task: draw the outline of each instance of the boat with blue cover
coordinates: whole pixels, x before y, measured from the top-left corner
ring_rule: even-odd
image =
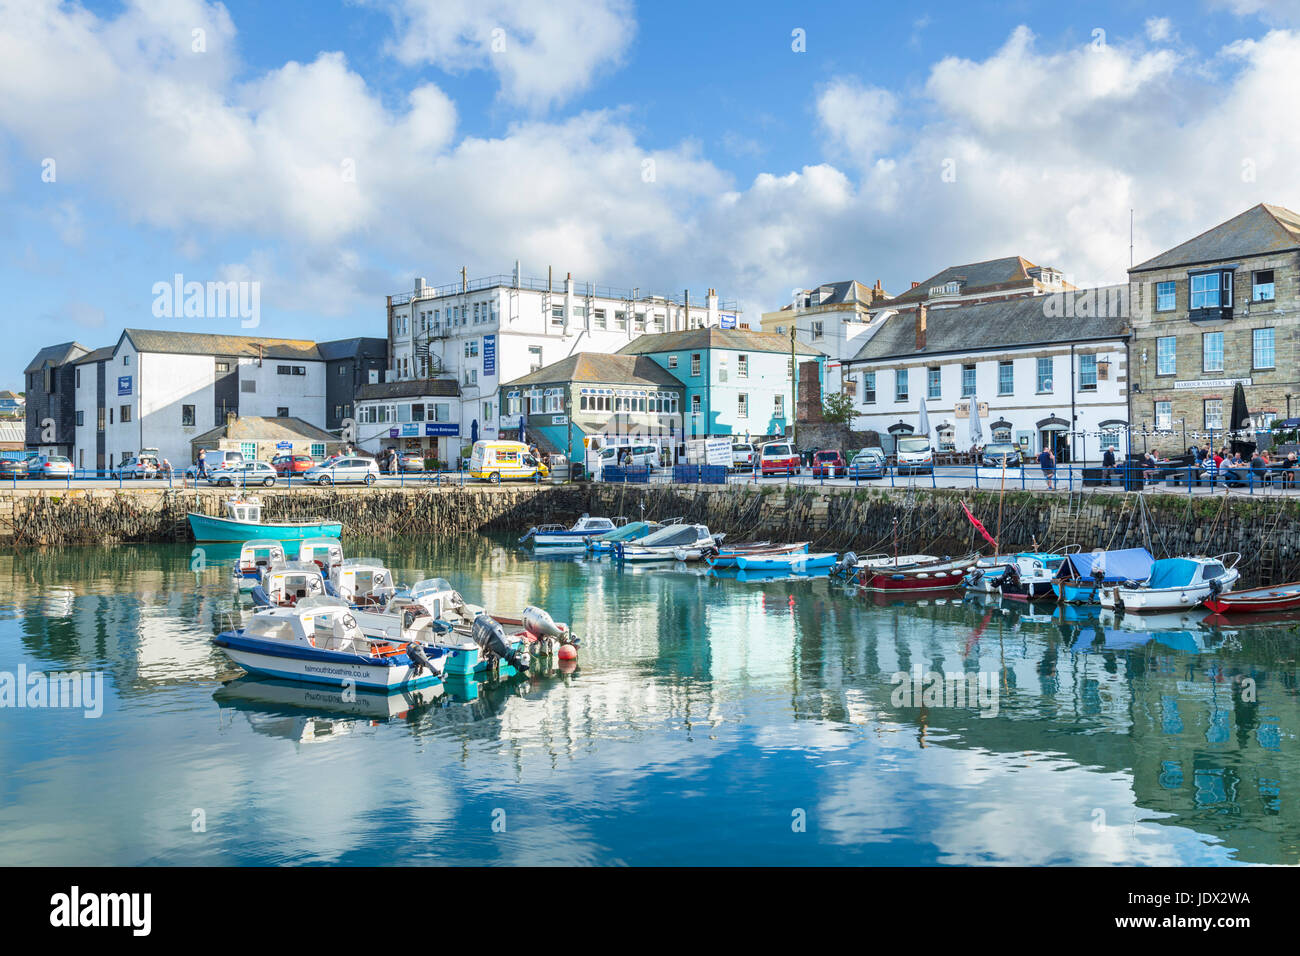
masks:
[[[1100,602],[1103,608],[1121,609],[1127,611],[1160,611],[1194,607],[1209,598],[1230,590],[1240,576],[1236,566],[1241,556],[1236,551],[1212,557],[1194,556],[1154,560],[1149,576],[1140,583],[1130,582],[1104,587],[1100,590]]]
[[[352,609],[343,602],[325,597],[314,597],[291,607],[275,607],[255,613],[242,627],[224,631],[213,639],[214,644],[245,671],[276,678],[329,685],[391,691],[438,682],[446,662],[446,649],[414,642],[401,643],[370,637],[363,632]]]
[[[1084,552],[1068,555],[1052,585],[1053,594],[1062,602],[1073,604],[1099,604],[1101,587],[1131,581],[1143,581],[1149,576],[1155,559],[1146,548],[1126,549]]]
[[[226,503],[226,517],[214,517],[192,512],[187,515],[193,536],[197,542],[241,542],[253,539],[273,539],[279,541],[295,541],[307,538],[326,537],[339,537],[342,533],[342,523],[319,517],[277,522],[262,522],[260,498],[230,498]]]
[[[594,554],[607,554],[613,552],[617,543],[636,541],[662,528],[664,524],[653,521],[633,521],[625,524],[613,530],[587,540],[585,548]],[[681,519],[672,519],[669,523],[677,523]]]

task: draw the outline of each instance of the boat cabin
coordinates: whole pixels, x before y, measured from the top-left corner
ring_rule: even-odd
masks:
[[[261,524],[261,506],[260,499],[255,497],[248,498],[231,498],[226,503],[226,517],[233,521],[256,524]]]
[[[326,596],[325,580],[319,567],[313,562],[294,561],[269,570],[264,574],[262,586],[271,605],[281,607],[289,607],[295,605],[304,598]]]
[[[241,548],[236,569],[242,575],[259,577],[269,569],[284,566],[287,560],[284,547],[278,540],[268,539],[254,539],[245,542]]]
[[[336,599],[320,596],[293,608],[273,608],[257,613],[243,627],[243,636],[267,640],[277,640],[301,644],[320,649],[369,655],[372,641],[364,635],[351,609]]]
[[[342,599],[352,604],[385,605],[395,590],[391,572],[377,560],[366,558],[354,558],[345,560],[330,572],[330,581],[337,595]]]
[[[332,574],[333,570],[344,562],[343,548],[337,538],[320,537],[305,539],[299,544],[298,560],[304,562],[313,562],[327,575]]]

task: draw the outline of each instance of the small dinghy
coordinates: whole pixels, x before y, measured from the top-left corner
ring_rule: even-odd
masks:
[[[780,557],[808,553],[809,542],[775,545],[767,541],[734,544],[719,548],[717,554],[709,556],[706,560],[711,568],[738,568],[743,566],[738,562],[740,558]]]
[[[243,627],[223,632],[212,640],[230,659],[249,672],[283,679],[339,686],[393,691],[439,681],[448,656],[444,648],[416,643],[400,643],[368,637],[362,631],[351,608],[335,599],[313,598],[296,607],[267,609],[252,616]]]
[[[1193,607],[1230,589],[1240,576],[1236,568],[1241,554],[1234,552],[1214,557],[1195,556],[1156,560],[1153,564],[1149,577],[1141,583],[1130,582],[1100,589],[1101,607],[1131,611],[1161,611]]]
[[[188,520],[196,542],[243,542],[251,539],[298,540],[323,536],[338,538],[342,533],[342,523],[318,517],[280,522],[262,522],[261,517],[261,503],[258,497],[228,499],[226,503],[226,518],[214,517],[188,512]]]
[[[251,539],[242,545],[239,556],[235,562],[232,574],[233,582],[241,592],[250,591],[262,583],[262,578],[268,569],[282,567],[287,563],[285,549],[279,541],[270,539]]]
[[[626,562],[694,561],[716,551],[724,535],[710,533],[706,525],[680,524],[667,526],[635,543],[617,543],[614,555],[618,560]]]
[[[1300,582],[1293,582],[1274,586],[1228,591],[1206,598],[1203,602],[1205,607],[1218,614],[1262,613],[1282,611],[1300,608]]]
[[[828,570],[836,566],[838,555],[834,553],[806,553],[800,552],[783,554],[767,553],[748,555],[742,555],[736,558],[737,566],[745,572],[761,571],[774,571],[801,574],[817,570]]]
[[[840,562],[835,573],[840,576],[851,578],[858,577],[862,572],[888,569],[896,571],[904,571],[941,563],[944,559],[937,556],[922,554],[896,555],[876,554],[860,557],[849,551]]]
[[[592,517],[584,513],[570,528],[557,524],[549,524],[532,528],[518,541],[522,545],[530,543],[535,547],[552,547],[557,546],[584,547],[590,539],[617,530],[614,522],[608,518]]]
[[[917,592],[954,590],[960,587],[962,579],[977,562],[979,555],[971,554],[960,559],[918,566],[911,569],[900,570],[889,566],[861,569],[858,574],[858,585],[866,590],[896,592]]]

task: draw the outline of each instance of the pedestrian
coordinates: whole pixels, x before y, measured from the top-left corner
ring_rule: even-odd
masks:
[[[207,476],[206,463],[206,449],[200,449],[197,461],[197,477],[204,480]]]
[[[1038,457],[1038,461],[1044,476],[1047,488],[1054,491],[1056,486],[1055,477],[1056,458],[1050,447],[1045,445],[1042,451]]]
[[[1104,450],[1102,462],[1103,470],[1103,480],[1104,484],[1109,485],[1114,473],[1116,466],[1116,458],[1114,448],[1108,447]]]

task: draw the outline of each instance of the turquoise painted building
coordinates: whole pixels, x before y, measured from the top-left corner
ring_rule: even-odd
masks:
[[[740,329],[703,328],[639,336],[617,354],[646,356],[678,379],[684,385],[683,427],[687,436],[746,436],[751,437],[783,435],[792,421],[792,367],[790,339],[786,336]],[[815,360],[820,385],[824,379],[826,355],[808,345],[797,342],[794,354],[799,365]]]

